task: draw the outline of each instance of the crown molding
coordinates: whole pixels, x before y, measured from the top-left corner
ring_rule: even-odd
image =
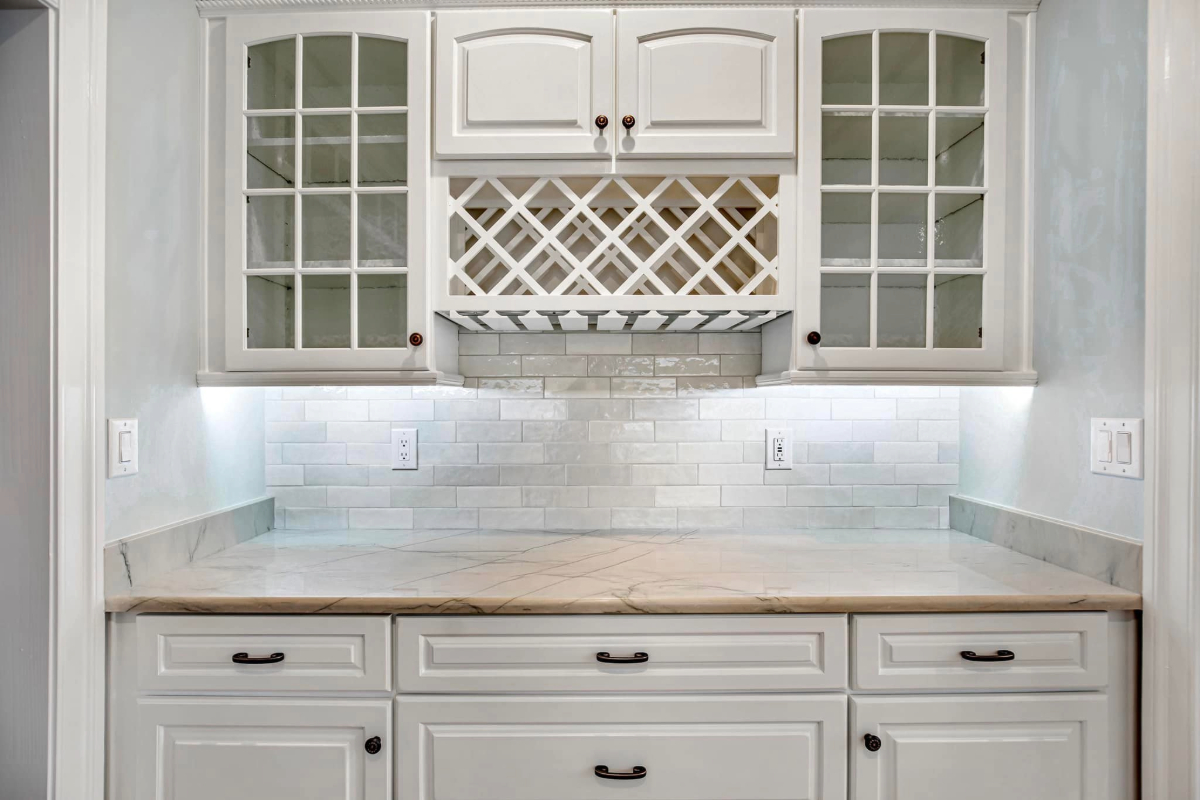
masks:
[[[755,7],[828,8],[844,9],[855,8],[895,9],[900,8],[945,9],[1005,9],[1017,12],[1031,12],[1037,9],[1040,0],[792,0],[788,2],[758,2],[752,0],[634,0],[577,0],[195,0],[200,17],[224,17],[239,14],[334,10],[338,11],[403,9],[432,11],[461,8],[612,8],[617,5],[621,8]]]

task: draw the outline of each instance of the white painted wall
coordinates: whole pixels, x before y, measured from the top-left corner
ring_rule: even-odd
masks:
[[[1141,538],[1144,482],[1089,473],[1089,419],[1094,416],[1143,417],[1146,74],[1147,3],[1142,0],[1043,0],[1038,13],[1036,53],[1035,220],[1033,233],[1034,365],[1040,377],[1037,389],[963,389],[961,396],[962,471],[960,489],[963,494],[1081,525]]]
[[[106,537],[111,540],[263,496],[264,492],[262,389],[196,388],[195,379],[203,313],[201,275],[201,192],[200,23],[191,0],[114,0],[108,4],[108,62],[106,414],[110,417],[137,417],[140,423],[140,474],[107,482]]]

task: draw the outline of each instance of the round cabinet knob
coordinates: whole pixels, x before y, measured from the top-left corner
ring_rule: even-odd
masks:
[[[364,746],[367,753],[373,755],[378,754],[382,748],[381,738],[377,736],[367,739]]]
[[[866,734],[864,737],[864,743],[867,750],[871,752],[876,752],[880,750],[882,746],[881,738],[873,734]]]
[[[632,129],[635,124],[635,118],[631,115],[625,115],[622,119],[622,125],[628,130]]]
[[[600,114],[595,119],[595,124],[599,130],[603,131],[607,127],[609,123],[609,119],[606,115]]]
[[[815,346],[819,344],[821,340],[821,334],[817,331],[810,331],[807,335],[806,339],[809,344]]]
[[[411,346],[416,347],[421,346],[424,340],[422,334],[414,332],[410,335],[408,340]]]

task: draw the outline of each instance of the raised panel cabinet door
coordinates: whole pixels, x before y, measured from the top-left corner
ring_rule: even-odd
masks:
[[[436,29],[435,143],[438,156],[505,158],[540,157],[602,158],[610,156],[614,126],[612,102],[613,12],[604,10],[447,11],[438,14]]]
[[[856,697],[851,700],[851,800],[1104,800],[1108,799],[1107,737],[1107,698],[1101,694],[1050,694],[1040,695],[969,696]]]
[[[179,698],[138,700],[137,800],[388,800],[391,796],[391,706],[389,700],[330,700]]]
[[[796,53],[796,17],[793,9],[685,10],[643,10],[617,11],[618,97],[616,112],[619,156],[764,156],[791,157],[795,151]]]

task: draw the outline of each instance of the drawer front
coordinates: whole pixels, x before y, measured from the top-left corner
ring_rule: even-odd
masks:
[[[998,690],[1041,691],[1099,689],[1107,685],[1107,615],[1103,612],[1073,613],[892,615],[856,615],[852,621],[855,650],[853,672],[853,687],[860,690]]]
[[[144,693],[253,692],[322,692],[326,691],[391,692],[389,621],[388,616],[224,616],[144,615],[137,617],[138,659],[138,690]]]
[[[848,627],[845,615],[809,615],[777,617],[535,617],[476,618],[396,617],[397,689],[402,692],[462,692],[721,691],[803,691],[840,689],[846,686]]]
[[[846,697],[828,695],[773,695],[644,697],[622,695],[602,698],[564,697],[400,697],[396,700],[398,797],[404,800],[613,800],[635,796],[641,800],[805,800],[846,796]],[[604,778],[596,774],[601,766],[612,774],[645,772],[636,778]]]

